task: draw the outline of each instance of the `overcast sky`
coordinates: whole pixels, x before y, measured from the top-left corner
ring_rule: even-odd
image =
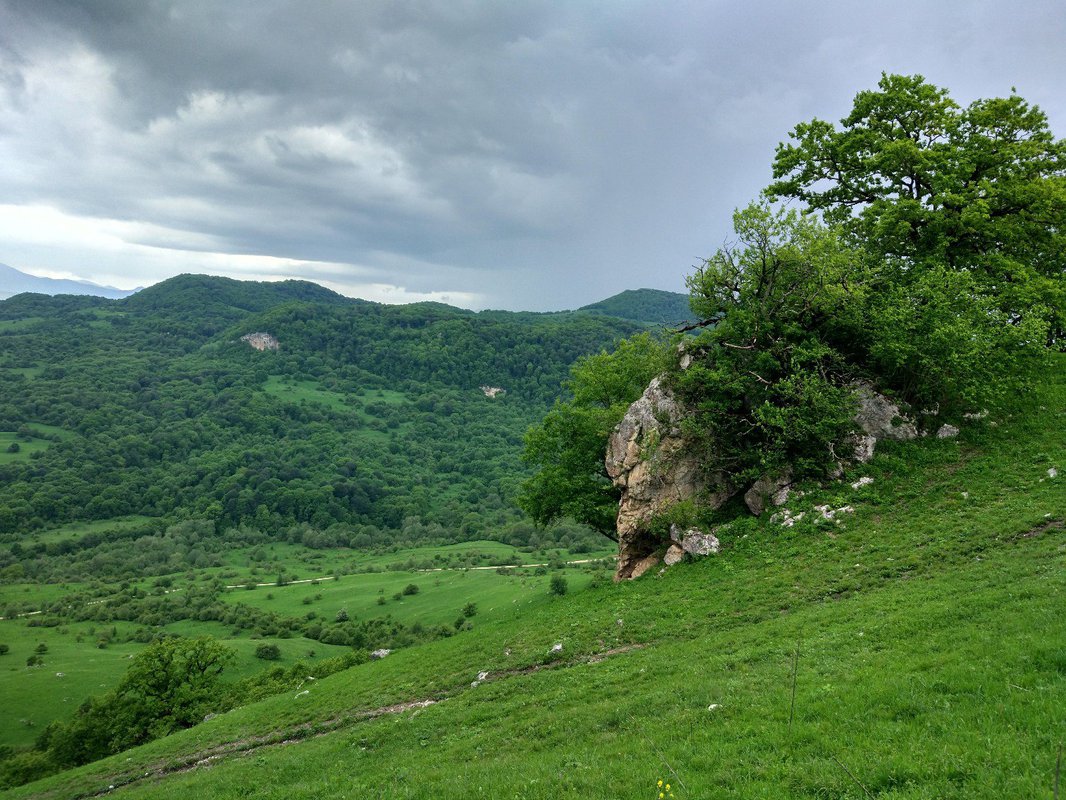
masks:
[[[576,307],[633,287],[684,290],[684,276],[729,237],[731,211],[750,202],[768,182],[774,147],[798,121],[845,116],[857,91],[875,86],[881,72],[920,73],[961,102],[1018,92],[1047,111],[1056,135],[1066,136],[1066,1],[839,0],[752,2],[461,0],[375,2],[371,0],[0,0],[0,262],[40,275],[82,278],[130,289],[182,272],[203,272],[241,278],[305,277],[350,295],[388,302],[435,299],[466,307],[547,310]]]

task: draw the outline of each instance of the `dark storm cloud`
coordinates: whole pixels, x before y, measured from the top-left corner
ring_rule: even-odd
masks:
[[[773,147],[801,119],[842,116],[855,92],[875,83],[881,71],[921,72],[963,101],[1018,90],[1045,107],[1060,135],[1064,118],[1057,84],[1066,67],[1061,45],[1066,17],[1059,2],[1031,3],[1019,11],[1003,3],[727,3],[262,2],[0,0],[0,200],[6,208],[45,207],[100,221],[119,244],[100,245],[93,263],[113,280],[145,258],[159,271],[212,267],[248,276],[299,273],[353,288],[379,283],[417,293],[444,292],[469,304],[535,308],[576,306],[642,284],[680,290],[687,268],[728,236],[730,210],[749,201],[768,180]],[[19,266],[19,252],[43,268],[68,269],[69,254],[50,263],[42,244],[0,246],[0,259]],[[125,252],[120,243],[147,247]]]

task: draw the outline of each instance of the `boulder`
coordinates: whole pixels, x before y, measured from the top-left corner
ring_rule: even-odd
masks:
[[[903,441],[911,440],[918,437],[917,427],[905,417],[898,406],[884,395],[879,393],[869,383],[859,382],[854,385],[855,394],[860,404],[855,416],[855,421],[865,435],[874,437],[875,440],[888,439]]]
[[[776,476],[764,476],[755,482],[744,495],[745,503],[752,514],[759,516],[769,505],[782,506],[787,501],[792,481],[792,475],[791,470],[786,470],[783,474]]]
[[[937,439],[952,438],[957,437],[961,431],[957,427],[949,424],[944,424],[937,430],[936,435]]]
[[[671,544],[667,549],[662,562],[667,566],[671,566],[682,561],[685,555],[685,551],[677,544]]]
[[[713,533],[704,533],[699,529],[693,527],[681,532],[676,525],[671,525],[670,533],[671,541],[676,545],[680,546],[683,552],[695,557],[701,557],[718,553],[720,548],[720,542]]]

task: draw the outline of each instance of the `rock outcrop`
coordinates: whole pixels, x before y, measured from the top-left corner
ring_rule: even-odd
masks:
[[[668,545],[648,530],[651,520],[677,502],[699,497],[702,506],[718,508],[734,493],[727,488],[722,475],[706,475],[698,460],[685,452],[679,426],[681,410],[671,392],[656,377],[637,401],[633,403],[610,437],[605,461],[608,474],[622,492],[616,527],[619,544],[619,561],[616,579],[637,577],[659,561]]]
[[[856,434],[852,443],[854,447],[853,460],[864,464],[872,459],[877,441],[884,439],[906,441],[918,437],[918,431],[914,424],[904,416],[899,407],[884,395],[877,392],[869,383],[855,383],[855,393],[859,406],[855,416],[855,422],[862,432]]]
[[[710,471],[686,447],[679,427],[685,412],[660,378],[655,378],[610,435],[605,461],[607,473],[621,492],[616,530],[620,550],[615,580],[636,578],[665,559],[667,565],[679,562],[687,555],[698,556],[718,552],[719,543],[714,534],[691,529],[683,533],[672,527],[669,540],[651,530],[654,519],[678,502],[693,499],[704,509],[719,509],[740,487],[732,487],[728,475]],[[872,458],[877,442],[882,439],[909,440],[919,436],[916,426],[904,416],[898,405],[866,383],[854,384],[858,406],[855,418],[857,430],[849,442],[852,461],[865,463]],[[782,506],[787,500],[793,479],[790,469],[780,474],[761,478],[748,488],[743,497],[750,511],[758,516],[771,506]],[[780,513],[789,525],[803,517],[785,510]]]
[[[254,332],[240,336],[240,340],[245,342],[250,346],[257,350],[262,351],[268,350],[275,351],[279,350],[280,344],[276,337],[269,333],[263,332]]]

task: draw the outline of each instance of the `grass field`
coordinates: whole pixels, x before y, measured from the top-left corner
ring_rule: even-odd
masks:
[[[106,534],[110,532],[120,532],[149,524],[153,518],[141,515],[131,515],[103,520],[79,521],[69,523],[53,528],[25,533],[20,538],[21,544],[50,543],[65,541],[76,541],[89,533]]]
[[[722,554],[624,584],[605,584],[475,618],[475,631],[403,651],[323,679],[305,697],[278,696],[228,712],[198,727],[112,758],[10,792],[10,797],[77,797],[106,790],[123,797],[286,798],[582,798],[655,797],[662,778],[677,798],[878,798],[884,800],[1052,798],[1058,750],[1066,735],[1066,444],[1065,369],[1050,376],[1057,382],[1022,415],[970,425],[959,439],[884,445],[873,463],[848,477],[872,476],[874,484],[854,491],[843,481],[804,498],[793,510],[846,501],[856,509],[838,525],[804,521],[789,529],[749,518],[724,531]]]
[[[29,438],[21,435],[14,431],[0,431],[0,465],[29,460],[34,453],[45,450],[51,443],[49,439],[53,437],[61,440],[69,438],[75,434],[60,427],[31,422],[28,426],[32,434]],[[18,452],[9,452],[13,444],[18,446]]]
[[[493,568],[428,572],[385,570],[389,565],[406,562],[487,564],[498,561],[529,562],[530,555],[498,542],[484,541],[447,546],[415,548],[375,554],[346,553],[334,566],[356,563],[362,572],[306,583],[231,590],[224,595],[225,601],[246,604],[287,617],[304,617],[310,612],[330,623],[342,608],[354,619],[388,618],[409,625],[452,626],[469,602],[478,610],[467,622],[473,627],[548,603],[548,575],[500,575]],[[145,646],[134,642],[117,643],[141,626],[128,623],[73,623],[41,628],[42,618],[33,614],[0,621],[0,642],[11,650],[0,658],[0,745],[28,746],[53,719],[66,719],[89,694],[100,693],[118,684],[129,663],[129,657]],[[249,632],[237,633],[223,623],[185,621],[165,625],[159,630],[184,636],[211,635],[235,649],[239,657],[227,674],[232,678],[246,677],[273,665],[289,666],[299,661],[314,662],[349,650],[303,638],[253,637]],[[83,593],[87,586],[75,583],[37,585],[24,583],[0,586],[0,604],[19,612],[38,609],[55,602]],[[150,518],[132,517],[88,523],[71,524],[40,534],[43,540],[56,541],[144,524]],[[297,545],[277,544],[266,549],[290,571],[296,571],[299,557],[337,551],[311,551]],[[220,571],[214,568],[175,576],[168,591],[185,591]],[[593,579],[591,573],[574,569],[565,571],[572,592],[582,589]],[[281,659],[267,663],[254,657],[257,646],[270,642],[280,647]],[[42,667],[27,667],[26,661],[41,643],[47,647]],[[151,595],[165,591],[158,578],[133,583]],[[94,591],[104,598],[117,591],[118,587],[97,586]],[[420,587],[418,594],[402,594],[411,583]],[[99,639],[113,637],[117,641],[99,649]],[[552,553],[556,559],[569,554]]]
[[[297,381],[279,376],[269,376],[262,390],[289,403],[318,403],[334,410],[351,411],[352,409],[345,395],[324,389],[315,381]]]

